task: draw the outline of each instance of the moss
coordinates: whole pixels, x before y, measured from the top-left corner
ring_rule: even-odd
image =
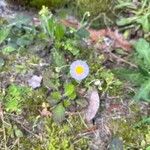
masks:
[[[43,4],[44,5],[47,6],[52,9],[56,9],[57,8],[63,7],[66,2],[68,1],[66,0],[32,0],[30,3],[30,5],[36,7],[37,8],[41,8]]]
[[[115,3],[111,1],[113,0],[93,0],[91,3],[91,0],[77,0],[78,7],[79,7],[81,12],[83,13],[87,11],[89,11],[91,14],[92,15],[94,16],[99,14],[101,12],[106,12],[110,10],[108,9],[111,9],[113,3]]]
[[[7,20],[4,18],[0,16],[0,25],[7,24]]]
[[[33,7],[40,9],[41,9],[42,5],[44,5],[50,8],[51,9],[56,9],[62,7],[66,4],[68,0],[12,0],[14,1],[10,0],[7,0],[8,2],[13,4],[16,5],[30,6]]]
[[[149,137],[150,131],[150,127],[148,125],[144,125],[144,124],[141,126],[137,128],[134,126],[136,125],[138,121],[137,118],[135,118],[128,120],[124,119],[112,120],[110,124],[112,130],[114,135],[119,137],[122,138],[122,139],[124,143],[124,148],[125,150],[130,149],[130,150],[133,149],[139,149],[143,150],[150,144],[148,140],[147,141],[147,137]],[[144,143],[146,144],[143,144]]]
[[[110,0],[92,0],[94,1],[88,0],[76,0],[76,4],[78,9],[77,11],[80,18],[83,17],[84,13],[86,12],[90,12],[90,16],[89,19],[91,20],[101,14],[101,17],[96,21],[95,20],[93,25],[96,27],[97,26],[101,27],[99,26],[104,26],[106,22],[105,21],[104,23],[104,18],[103,18],[104,16],[102,14],[104,13],[107,17],[112,19],[112,17],[114,21],[114,16],[112,12],[113,10],[114,5],[114,1]],[[106,17],[105,20],[106,21]]]
[[[43,126],[43,132],[40,133],[40,134],[42,138],[40,139],[39,139],[28,137],[25,134],[19,141],[19,148],[23,150],[29,149],[40,150],[74,150],[76,149],[89,150],[89,146],[88,145],[90,141],[88,138],[89,137],[80,136],[77,137],[78,134],[86,128],[78,116],[73,116],[75,117],[69,117],[67,121],[61,124],[55,124],[51,118],[40,118],[40,122],[42,122]],[[39,126],[39,121],[38,124]]]
[[[23,75],[29,71],[35,69],[37,64],[39,64],[41,60],[37,55],[34,55],[30,52],[23,49],[19,51],[17,49],[15,52],[8,54],[2,54],[1,57],[2,55],[6,63],[5,64],[3,68],[2,67],[2,71],[6,73],[6,72],[8,73],[9,72],[14,73],[18,73],[22,75]]]
[[[47,120],[46,129],[47,129],[48,141],[47,145],[49,150],[54,150],[59,149],[66,150],[64,149],[70,150],[79,149],[86,150],[90,149],[88,147],[89,139],[86,137],[81,137],[77,136],[79,133],[85,129],[85,127],[82,121],[79,117],[80,116],[73,116],[75,117],[70,117],[66,120],[68,121],[60,125],[55,123],[50,119]]]

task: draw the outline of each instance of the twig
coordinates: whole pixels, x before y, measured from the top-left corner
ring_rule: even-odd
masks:
[[[124,59],[120,57],[109,51],[109,55],[114,59],[118,60],[120,62],[126,63],[127,64],[131,66],[131,67],[138,68],[138,66],[134,64],[130,63],[132,62],[127,61]]]
[[[122,62],[131,66],[131,67],[138,68],[138,66],[120,57],[111,52],[109,49],[111,49],[111,44],[106,50],[105,52],[108,54],[109,54],[110,57],[118,61],[118,62]]]
[[[124,30],[130,29],[135,27],[135,25],[128,25],[130,26],[126,26],[119,29],[119,32],[126,31]]]
[[[103,16],[103,19],[106,26],[107,26],[106,20],[107,20],[112,23],[113,23],[113,21],[107,17],[105,13],[99,13],[99,15],[92,19],[89,23],[87,27],[87,29],[89,29],[93,22],[97,20],[101,17]]]
[[[10,149],[13,149],[15,146],[16,145],[19,143],[19,138],[17,138],[14,143],[11,147]]]
[[[150,33],[149,31],[146,35],[145,33],[145,38],[149,38],[150,37]]]
[[[87,29],[90,28],[90,27],[94,21],[98,20],[102,15],[102,13],[99,14],[99,15],[92,19],[89,23],[87,27]]]
[[[26,131],[38,139],[40,139],[40,137],[36,134],[31,131],[26,127],[22,124],[23,123],[18,120],[12,117],[10,118],[17,123]]]
[[[81,120],[83,124],[87,129],[88,127],[85,122],[80,113],[78,113]]]
[[[75,138],[76,139],[80,137],[86,136],[90,134],[95,134],[96,136],[96,131],[99,129],[98,126],[94,126],[89,128],[88,128],[82,132],[78,134],[77,135]]]
[[[7,142],[5,141],[7,141],[5,128],[4,123],[4,118],[3,111],[1,103],[0,104],[0,118],[2,122],[3,133],[4,143],[5,150],[8,150],[7,146]]]

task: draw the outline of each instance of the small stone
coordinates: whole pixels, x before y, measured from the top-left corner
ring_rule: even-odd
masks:
[[[123,150],[123,144],[122,139],[121,141],[118,137],[114,137],[111,142],[109,148],[109,150]]]
[[[42,78],[42,76],[33,75],[31,79],[28,80],[28,82],[29,86],[30,86],[34,89],[35,89],[41,86]]]
[[[97,113],[99,108],[100,100],[98,92],[96,89],[92,89],[94,90],[88,92],[87,94],[88,96],[87,95],[88,99],[88,107],[86,108],[84,113],[86,114],[84,115],[87,122],[89,122],[94,118]]]

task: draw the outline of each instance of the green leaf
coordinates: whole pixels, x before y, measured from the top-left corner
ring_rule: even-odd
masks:
[[[23,137],[23,134],[21,130],[20,131],[16,125],[15,124],[13,128],[14,130],[15,136],[19,138]]]
[[[139,18],[137,17],[132,17],[128,18],[123,18],[119,20],[116,22],[118,26],[121,26],[128,25],[134,22]]]
[[[150,117],[144,117],[144,118],[137,123],[136,123],[134,127],[139,127],[146,124],[149,125],[150,125]]]
[[[146,149],[146,150],[150,150],[150,146],[149,145]]]
[[[69,97],[69,99],[74,100],[75,99],[77,95],[76,96],[75,90]]]
[[[29,15],[24,14],[26,13],[18,13],[15,18],[10,19],[8,22],[13,25],[17,26],[18,28],[22,28],[22,25],[27,25],[31,23],[32,21],[32,17]]]
[[[64,89],[65,93],[64,95],[69,97],[70,96],[74,93],[75,93],[75,87],[72,83],[68,83],[64,85]]]
[[[59,101],[60,103],[61,97],[61,96],[60,92],[52,92],[50,96],[49,95],[48,99],[51,105],[56,105]]]
[[[118,77],[123,80],[127,80],[131,82],[133,84],[137,86],[140,86],[141,84],[141,83],[145,82],[146,78],[146,77],[142,75],[144,74],[141,74],[139,70],[133,70],[125,68],[117,68],[119,69],[114,69],[113,72]]]
[[[136,21],[141,24],[144,31],[145,32],[149,32],[150,27],[150,23],[147,15],[143,16]]]
[[[22,103],[24,99],[25,101],[25,98],[30,91],[30,89],[25,87],[13,84],[9,86],[6,93],[7,93],[5,97],[5,101],[4,106],[5,104],[6,111],[20,113],[21,111]]]
[[[55,73],[54,72],[54,71],[49,68],[48,68],[44,71],[43,78],[43,84],[46,88],[50,88],[53,89],[58,90],[58,89],[60,85],[59,74]]]
[[[54,33],[55,21],[53,17],[49,18],[49,21],[48,19],[47,21],[48,18],[45,18],[45,24],[43,21],[44,26],[46,27],[47,31],[49,34],[49,36],[53,38],[54,37]],[[48,22],[48,25],[47,23]]]
[[[10,30],[11,28],[6,27],[1,29],[0,30],[0,44],[6,39],[10,32]]]
[[[9,54],[14,51],[16,51],[16,49],[10,46],[5,47],[2,51],[4,54]]]
[[[14,99],[16,98],[12,99],[8,101],[5,103],[6,111],[13,112],[15,112],[19,113],[20,111],[20,107],[18,99]]]
[[[118,3],[115,7],[115,9],[119,9],[126,8],[136,9],[136,7],[132,2],[128,2],[122,1],[124,2],[120,1],[119,0],[119,5]]]
[[[150,23],[148,17],[144,17],[142,23],[141,23],[144,31],[147,32],[149,32],[150,30]]]
[[[135,96],[135,99],[138,100],[143,100],[149,102],[150,102],[150,80],[147,81],[141,85],[140,89],[138,90]]]
[[[58,122],[62,122],[64,120],[65,116],[65,109],[62,104],[61,102],[60,104],[59,104],[53,109],[52,114],[53,112],[53,117],[54,121]]]
[[[76,34],[81,38],[85,38],[89,37],[90,33],[84,28],[80,28],[77,32]]]
[[[57,40],[61,40],[64,36],[65,32],[65,27],[62,25],[61,24],[57,24],[55,27],[55,36]]]
[[[150,64],[150,46],[148,42],[144,39],[140,38],[142,39],[140,39],[136,42],[134,46],[136,51],[137,51],[137,52],[140,58],[141,57],[143,60],[144,58],[144,63],[149,66]]]
[[[58,100],[62,99],[61,98],[61,96],[60,92],[52,92],[51,95],[52,98]]]
[[[71,105],[71,101],[68,99],[66,100],[64,100],[63,103],[64,107],[66,108],[70,106]]]
[[[64,49],[70,52],[75,56],[79,54],[79,48],[77,47],[78,43],[74,40],[70,39],[67,39],[63,44],[62,42],[62,47],[63,45]]]
[[[18,37],[17,44],[17,45],[21,46],[24,47],[22,46],[27,46],[31,44],[33,40],[33,37],[29,35],[25,35],[23,36],[19,38]]]
[[[67,51],[68,50],[69,51],[75,56],[79,54],[79,49],[78,49],[74,47],[68,47]]]
[[[55,66],[57,67],[61,67],[65,65],[65,59],[63,53],[59,52],[57,51],[59,50],[53,49],[52,52],[52,57],[53,61],[52,61]]]

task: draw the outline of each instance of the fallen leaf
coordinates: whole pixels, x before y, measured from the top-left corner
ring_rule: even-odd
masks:
[[[31,79],[28,80],[28,82],[29,86],[30,86],[34,89],[40,87],[41,85],[42,80],[42,76],[33,75]]]
[[[113,31],[109,28],[107,29],[96,30],[90,29],[88,30],[90,34],[90,39],[91,39],[93,43],[97,43],[101,37],[102,38],[109,37],[113,42],[113,43],[112,47],[115,48],[121,48],[126,51],[127,51],[131,50],[131,46],[132,47],[130,43],[118,32],[118,30]]]
[[[99,39],[105,36],[106,36],[106,30],[104,29],[98,30],[90,29],[88,30],[90,34],[90,38],[93,43],[95,43],[99,41]]]
[[[61,23],[68,27],[77,28],[77,29],[80,28],[81,25],[78,21],[74,20],[67,19],[63,19],[59,22]]]
[[[132,45],[124,38],[122,34],[119,33],[117,29],[115,30],[114,31],[109,28],[105,29],[96,30],[89,28],[91,29],[87,29],[87,30],[89,33],[89,38],[90,36],[91,43],[95,44],[98,43],[100,38],[103,38],[108,37],[113,41],[114,41],[113,45],[111,46],[114,48],[121,48],[126,51],[130,51],[132,47]],[[76,21],[72,21],[71,19],[71,21],[66,19],[67,20],[61,20],[61,23],[68,27],[72,27],[76,29],[77,29],[81,28],[81,24],[80,23]]]
[[[88,104],[89,102],[87,109],[86,108],[84,113],[85,114],[85,118],[87,121],[88,122],[92,120],[95,116],[99,108],[100,100],[97,90],[92,90],[94,91],[89,92],[88,97]]]
[[[113,44],[114,48],[122,48],[122,49],[127,51],[131,50],[132,46],[131,45],[122,35],[122,34],[119,33],[117,29],[114,31],[113,31],[109,29],[108,28],[106,35],[107,36],[111,38],[113,41],[114,39],[114,46]]]
[[[53,114],[51,112],[46,109],[48,108],[43,108],[42,111],[40,111],[41,116],[45,117],[49,117]]]

